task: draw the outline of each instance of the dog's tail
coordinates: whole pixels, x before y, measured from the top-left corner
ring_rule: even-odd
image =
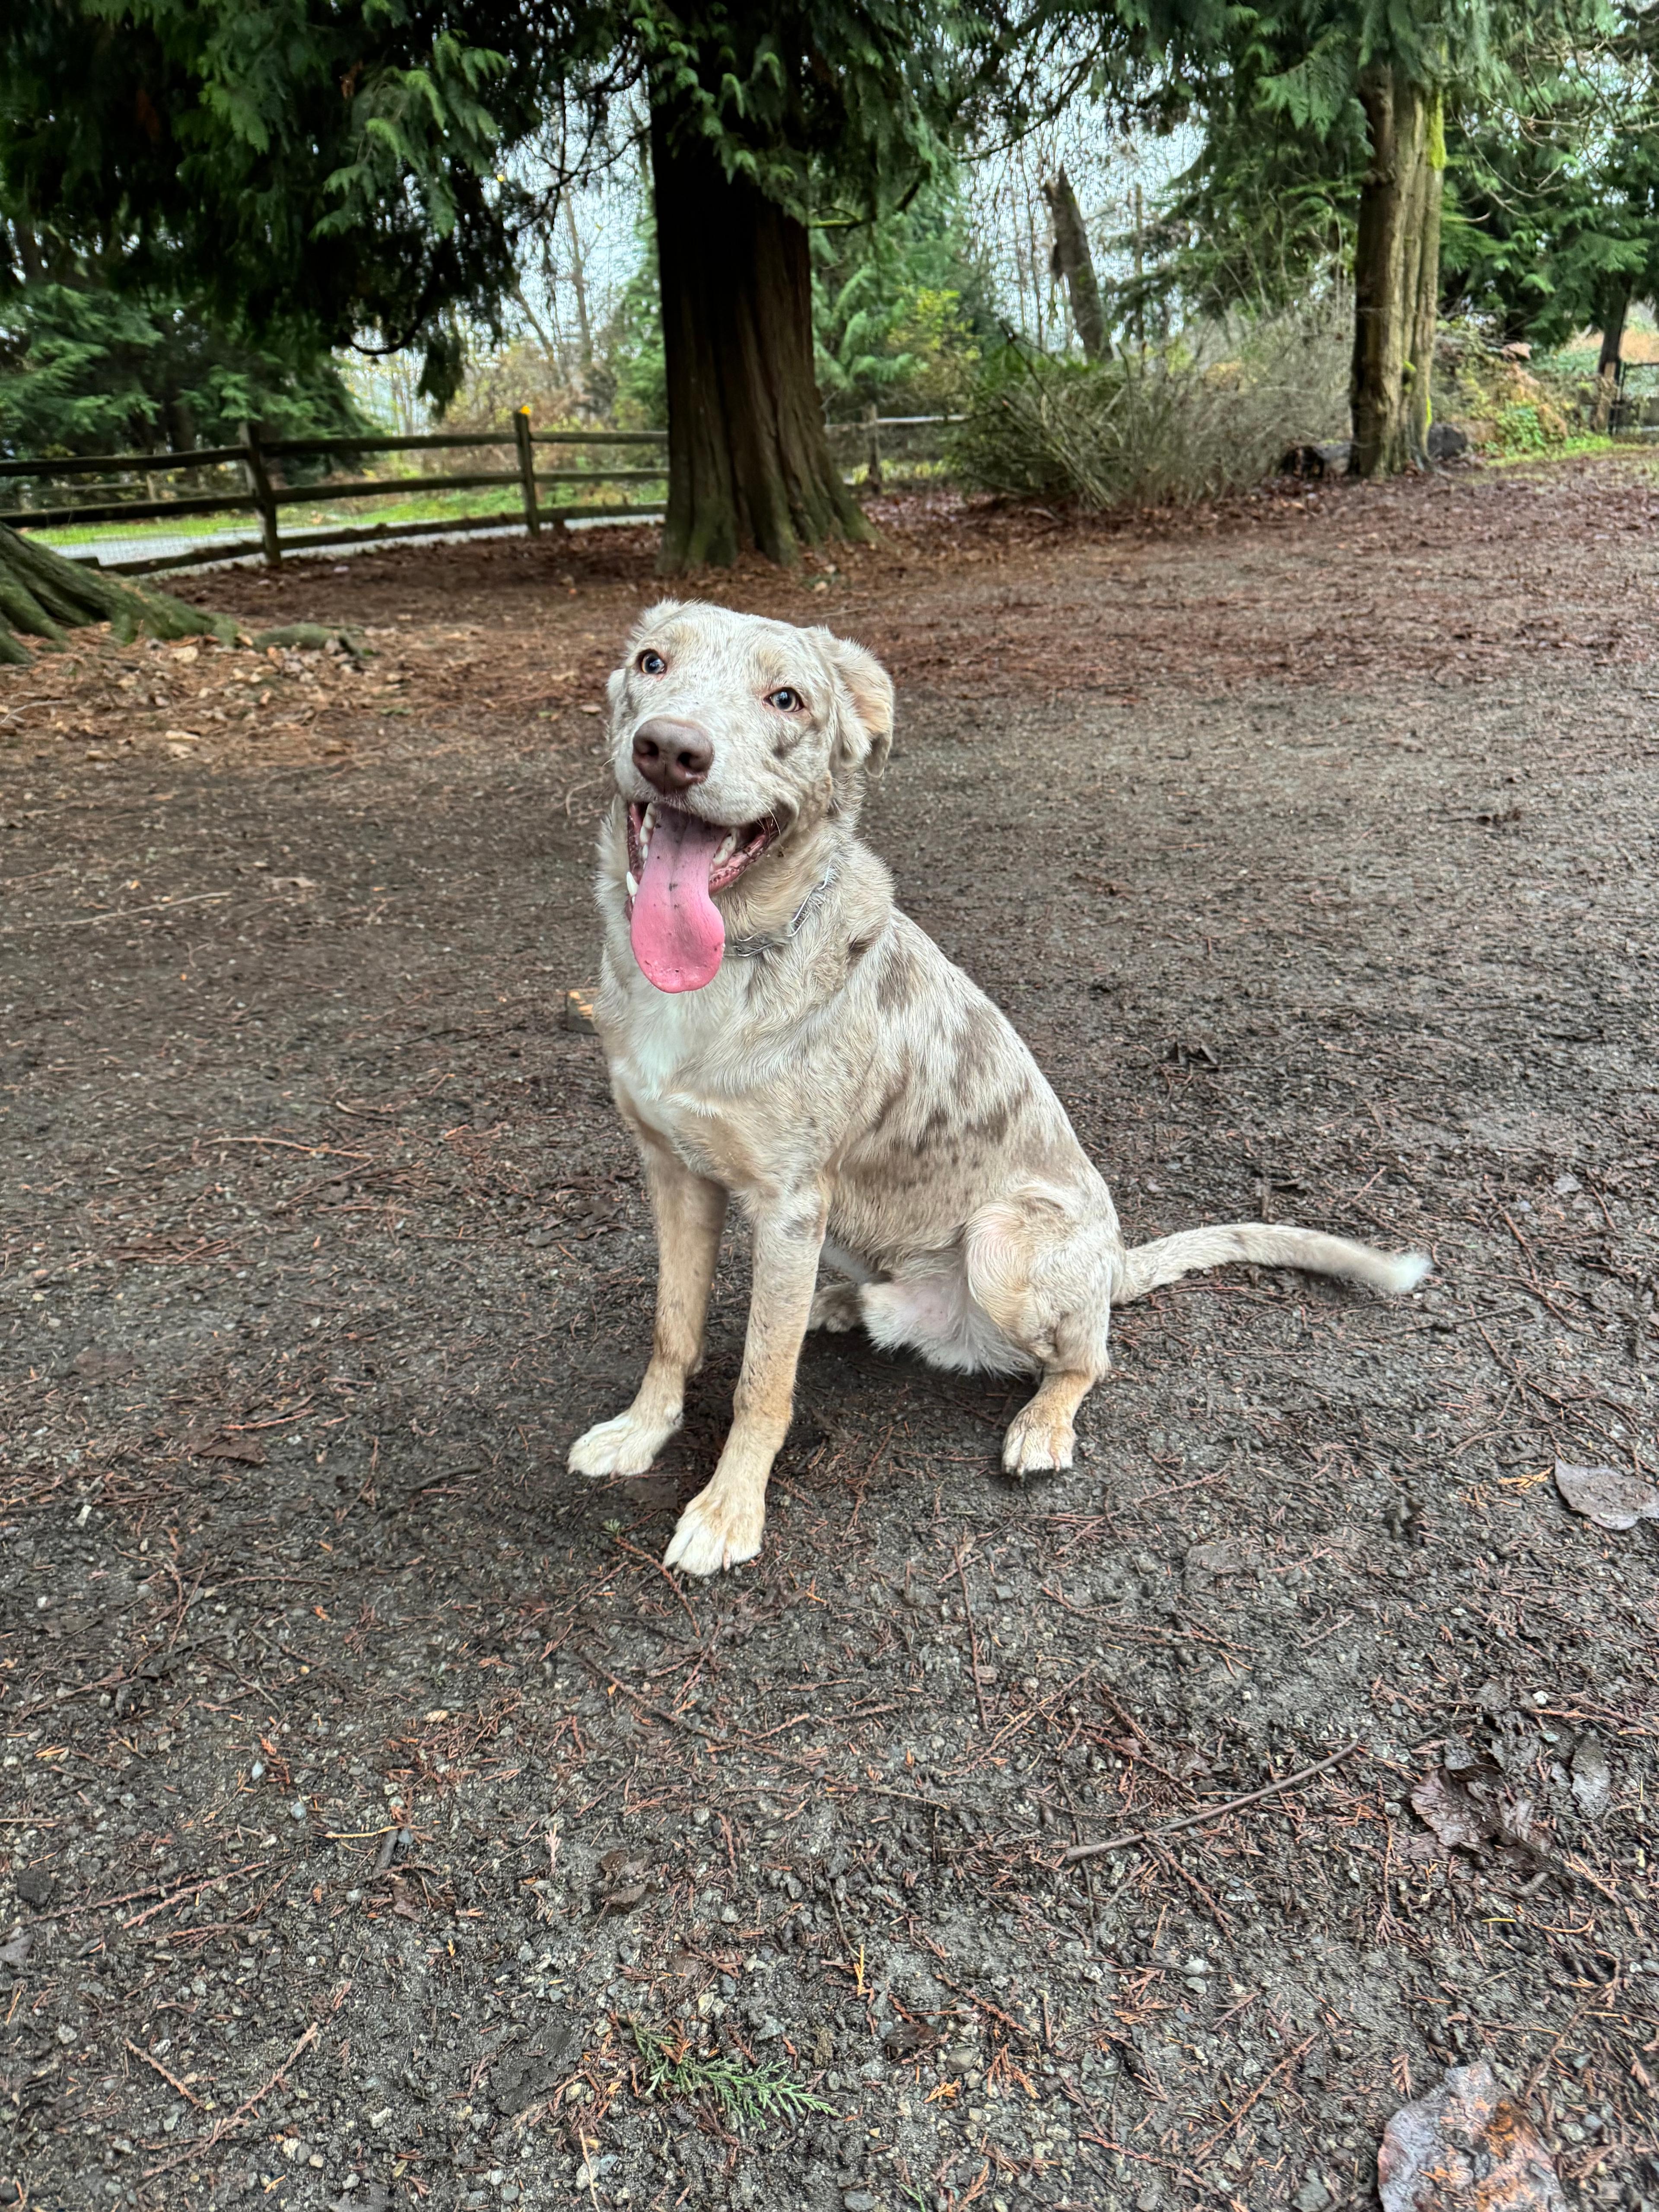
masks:
[[[1194,1272],[1237,1261],[1291,1267],[1368,1285],[1395,1296],[1413,1290],[1431,1270],[1431,1260],[1421,1253],[1387,1254],[1356,1242],[1291,1226],[1246,1223],[1214,1225],[1176,1233],[1130,1249],[1123,1256],[1115,1302],[1127,1303]]]

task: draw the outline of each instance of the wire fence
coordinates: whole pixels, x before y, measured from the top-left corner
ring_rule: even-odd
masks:
[[[1616,374],[1616,392],[1609,412],[1607,428],[1612,436],[1641,439],[1650,441],[1659,436],[1659,362],[1620,362]]]
[[[949,481],[948,442],[950,428],[965,418],[947,414],[882,417],[870,406],[855,420],[828,423],[827,432],[832,456],[849,481],[873,492],[921,488]]]
[[[494,530],[537,533],[599,522],[652,520],[663,513],[668,489],[665,432],[533,428],[528,409],[520,410],[507,433],[375,434],[305,439],[265,439],[250,427],[236,445],[170,453],[0,459],[0,519],[66,555],[130,574],[255,556],[276,566],[289,552]],[[850,481],[874,491],[944,479],[944,434],[955,416],[877,417],[872,410],[856,422],[828,425],[832,454]]]

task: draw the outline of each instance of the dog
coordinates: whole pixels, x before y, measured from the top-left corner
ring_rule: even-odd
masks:
[[[896,906],[888,870],[857,836],[861,804],[893,741],[894,685],[871,653],[831,632],[668,599],[643,616],[608,684],[610,753],[617,790],[600,833],[596,888],[605,941],[594,1014],[617,1105],[643,1159],[660,1261],[651,1357],[632,1405],[577,1439],[568,1465],[585,1477],[642,1475],[682,1423],[684,1383],[696,1368],[726,1206],[734,1196],[752,1224],[752,1291],[733,1420],[711,1480],[682,1511],[665,1566],[706,1577],[755,1557],[762,1543],[768,1475],[789,1426],[798,1360],[807,1329],[864,1328],[877,1343],[953,1370],[1036,1374],[1036,1389],[1007,1428],[1001,1461],[1015,1476],[1072,1465],[1078,1406],[1107,1369],[1110,1310],[1199,1269],[1238,1261],[1295,1267],[1401,1294],[1418,1285],[1431,1262],[1299,1228],[1249,1223],[1192,1229],[1127,1249],[1108,1188],[1027,1048],[996,1006]]]

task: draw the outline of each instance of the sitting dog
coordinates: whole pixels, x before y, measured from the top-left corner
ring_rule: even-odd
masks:
[[[1196,1270],[1237,1260],[1293,1266],[1401,1293],[1418,1285],[1431,1263],[1302,1229],[1250,1223],[1192,1230],[1127,1249],[1105,1182],[1083,1152],[1059,1101],[1006,1017],[896,905],[888,871],[856,836],[866,777],[880,769],[892,742],[893,685],[869,653],[832,635],[701,605],[664,602],[644,617],[608,687],[612,763],[619,792],[600,835],[598,894],[605,936],[595,1015],[618,1105],[643,1157],[660,1259],[653,1352],[634,1403],[575,1442],[569,1465],[588,1477],[642,1474],[682,1422],[684,1385],[696,1366],[728,1197],[735,1195],[753,1224],[752,1291],[733,1421],[712,1479],[682,1512],[665,1564],[704,1577],[755,1556],[762,1541],[767,1479],[788,1426],[798,1361],[806,1329],[864,1327],[877,1342],[953,1370],[1036,1373],[1038,1387],[1006,1431],[1002,1464],[1016,1474],[1071,1466],[1077,1407],[1107,1368],[1110,1308]]]

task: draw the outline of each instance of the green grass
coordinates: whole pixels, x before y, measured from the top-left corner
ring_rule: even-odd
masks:
[[[380,523],[430,522],[436,526],[460,515],[500,514],[505,521],[523,518],[522,499],[517,487],[474,489],[330,501],[325,489],[320,489],[315,503],[298,502],[280,510],[283,529],[311,530]],[[230,510],[220,516],[196,514],[64,526],[35,533],[38,541],[60,550],[132,539],[152,531],[189,539],[258,536],[258,517],[246,511]],[[578,505],[581,486],[560,486],[556,500],[544,489],[543,505]],[[595,471],[593,489],[602,492],[609,480]],[[647,487],[628,485],[626,494],[637,497]]]
[[[699,2053],[687,2041],[647,2030],[630,2017],[628,2024],[646,2071],[646,2093],[654,2098],[686,2100],[712,2099],[728,2119],[738,2124],[798,2118],[811,2112],[836,2114],[837,2108],[798,2081],[780,2064],[750,2068],[732,2058]]]
[[[1487,467],[1528,465],[1584,457],[1614,454],[1653,459],[1655,447],[1646,441],[1585,433],[1553,444],[1531,448],[1515,448],[1504,452],[1482,452],[1480,458]]]

